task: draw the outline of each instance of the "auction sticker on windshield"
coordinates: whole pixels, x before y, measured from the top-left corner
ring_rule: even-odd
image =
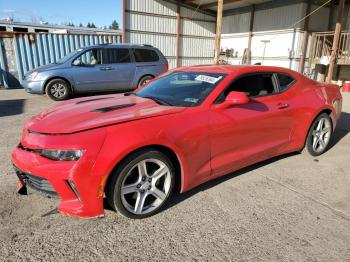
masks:
[[[211,76],[203,75],[198,75],[195,79],[195,80],[205,82],[212,84],[214,84],[219,81],[222,77],[223,76],[221,76],[217,78]]]

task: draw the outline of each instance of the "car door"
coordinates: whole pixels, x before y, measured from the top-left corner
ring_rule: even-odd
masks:
[[[132,85],[135,73],[136,66],[134,62],[132,61],[129,48],[124,47],[107,47],[103,49],[103,65],[101,69],[104,71],[105,79],[108,83],[108,89],[110,90],[121,91],[133,89]]]
[[[82,92],[100,90],[104,90],[106,85],[108,84],[106,80],[102,70],[101,57],[101,48],[93,48],[88,50],[87,50],[73,60],[71,70],[69,70],[69,74],[74,81],[74,90]]]
[[[268,158],[289,142],[291,130],[290,115],[285,115],[282,110],[278,96],[278,83],[273,73],[256,73],[243,76],[233,81],[217,99],[216,103],[222,103],[230,91],[235,91],[244,92],[250,97],[250,101],[246,104],[242,105],[238,105],[223,109],[219,109],[213,105],[210,115],[210,125],[211,151],[212,157],[211,162],[212,170],[214,175],[220,175]]]

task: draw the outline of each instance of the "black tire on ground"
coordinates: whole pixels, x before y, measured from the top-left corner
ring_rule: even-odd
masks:
[[[71,94],[72,94],[71,89],[69,83],[62,79],[53,79],[47,83],[46,88],[45,90],[47,95],[53,100],[58,101],[62,101],[70,98]]]
[[[332,137],[333,131],[332,121],[330,117],[327,113],[322,113],[315,119],[310,128],[307,136],[306,143],[305,147],[310,155],[314,156],[318,156],[322,154],[327,151],[328,148]]]
[[[139,80],[137,88],[138,86],[138,88],[140,87],[149,81],[154,78],[154,77],[150,75],[145,75],[147,76],[144,76]]]
[[[116,211],[126,217],[134,219],[140,219],[149,217],[161,211],[168,202],[174,188],[175,176],[175,170],[173,164],[165,154],[153,149],[147,149],[129,155],[110,175],[105,190],[107,203]],[[147,177],[140,174],[138,164],[144,163],[145,159],[147,161],[160,161],[168,170],[164,176],[163,174],[164,179],[160,178],[155,178],[156,171],[161,169],[149,167],[151,166],[146,167]],[[158,198],[152,193],[154,189],[152,188],[160,187],[159,183],[165,188],[166,183],[168,186],[168,190],[163,190],[162,199]],[[142,213],[137,213],[137,204],[143,194],[147,194],[140,209]],[[126,193],[122,194],[122,187],[124,190],[130,186],[134,187],[133,188],[130,193]],[[158,184],[156,187],[151,181],[148,183],[150,177],[153,177],[153,183]],[[136,180],[126,183],[126,181],[131,178]],[[145,181],[136,179],[135,178],[141,179],[142,177],[146,177]]]

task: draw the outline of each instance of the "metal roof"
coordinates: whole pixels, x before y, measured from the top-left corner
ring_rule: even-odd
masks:
[[[184,4],[191,5],[191,6],[203,11],[217,11],[217,0],[182,0],[181,2]],[[224,11],[228,10],[244,7],[273,1],[274,0],[224,0]]]

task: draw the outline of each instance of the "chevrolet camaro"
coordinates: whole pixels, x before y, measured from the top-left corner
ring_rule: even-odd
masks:
[[[294,71],[277,67],[255,66],[207,65],[179,68],[168,72],[132,92],[127,93],[79,98],[58,103],[51,108],[27,120],[24,126],[21,140],[12,153],[12,160],[18,179],[18,192],[27,193],[27,186],[45,193],[60,196],[60,202],[57,209],[60,213],[77,217],[98,217],[104,215],[104,197],[113,209],[130,218],[142,218],[150,216],[160,211],[175,191],[184,192],[198,185],[247,166],[282,154],[305,150],[314,157],[326,152],[341,112],[342,98],[338,86],[314,81]]]

